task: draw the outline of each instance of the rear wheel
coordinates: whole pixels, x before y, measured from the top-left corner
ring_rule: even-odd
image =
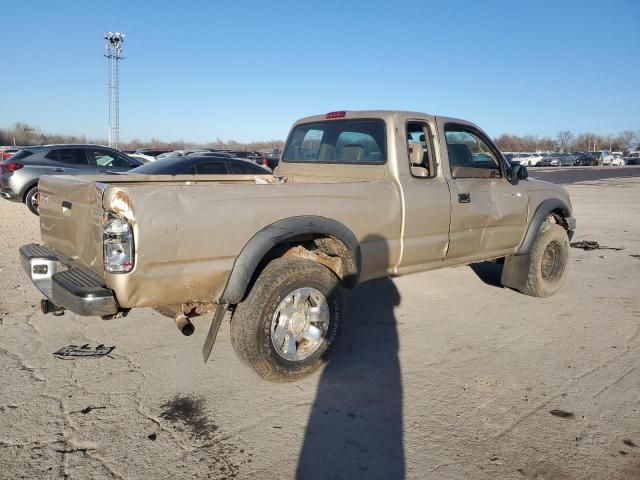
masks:
[[[538,297],[547,297],[556,293],[563,285],[568,268],[569,248],[569,240],[566,232],[563,227],[554,223],[546,222],[543,223],[533,244],[529,256],[529,267],[526,285],[521,291],[525,294]]]
[[[34,185],[27,193],[25,197],[25,203],[30,212],[36,215],[39,215],[39,200],[38,187]]]
[[[293,257],[284,257],[272,261],[259,276],[245,300],[237,305],[231,323],[231,340],[235,351],[242,361],[252,368],[263,378],[274,381],[294,381],[311,373],[327,362],[341,325],[343,306],[342,290],[337,277],[325,266],[309,260]]]

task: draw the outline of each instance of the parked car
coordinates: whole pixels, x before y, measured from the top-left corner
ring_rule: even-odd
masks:
[[[10,158],[0,163],[0,196],[6,199],[17,202],[24,202],[32,213],[38,215],[38,181],[42,175],[74,175],[83,174],[87,175],[110,172],[123,172],[142,165],[141,162],[115,150],[100,145],[47,145],[43,146],[26,147],[18,151]]]
[[[567,153],[554,153],[543,156],[541,160],[537,162],[537,166],[573,166],[575,163],[575,158],[571,154]]]
[[[613,157],[610,151],[604,150],[602,151],[591,151],[590,153],[594,155],[596,157],[599,166],[605,165],[609,165],[611,160]]]
[[[608,164],[608,165],[613,166],[624,166],[626,163],[623,157],[621,152],[616,152],[612,154],[612,157]]]
[[[206,174],[210,175],[225,174],[260,175],[268,175],[272,173],[270,169],[258,165],[251,161],[219,155],[212,152],[207,155],[191,155],[179,157],[168,157],[130,170],[127,174],[164,175],[183,175]]]
[[[577,155],[575,162],[575,166],[597,166],[598,162],[595,156],[590,152],[582,152]]]
[[[43,295],[42,312],[64,312],[64,308],[83,316],[121,317],[142,306],[173,311],[178,329],[189,336],[195,329],[189,318],[211,312],[212,318],[202,354],[208,360],[224,315],[230,310],[230,339],[238,356],[264,378],[274,381],[295,381],[319,369],[329,358],[342,326],[350,324],[342,292],[368,280],[503,258],[502,284],[531,296],[548,297],[561,289],[569,267],[569,242],[576,227],[568,192],[561,186],[528,178],[527,167],[508,165],[489,136],[472,122],[411,112],[382,111],[342,111],[300,119],[293,127],[275,174],[261,179],[224,176],[196,181],[166,181],[156,176],[136,175],[42,178],[42,203],[42,245],[28,244],[19,249],[25,273]],[[456,298],[465,295],[464,285],[451,286]]]
[[[624,158],[626,165],[640,165],[640,152],[631,152],[626,156]]]
[[[181,149],[168,152],[160,154],[161,155],[156,156],[156,159],[160,159],[177,156],[178,157],[185,156],[190,154],[199,153],[204,153],[206,152],[211,153],[212,151],[211,149],[199,148],[191,148],[189,149]]]
[[[23,147],[0,147],[0,161],[3,161],[8,159]]]
[[[520,162],[520,164],[529,167],[537,166],[539,162],[543,158],[542,154],[536,153],[523,153],[518,159]]]
[[[159,155],[173,151],[169,149],[155,148],[141,148],[132,153],[156,157]]]

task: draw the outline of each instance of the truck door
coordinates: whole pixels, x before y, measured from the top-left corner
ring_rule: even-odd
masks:
[[[497,257],[512,253],[522,240],[527,222],[528,199],[526,190],[519,183],[512,183],[506,178],[507,166],[498,150],[483,132],[468,124],[446,123],[442,126],[439,119],[438,124],[442,153],[448,157],[448,172],[451,196],[451,210],[450,243],[446,259],[452,263],[465,263],[486,258]]]
[[[445,256],[449,238],[450,208],[450,196],[448,184],[435,155],[434,141],[436,122],[409,119],[405,124],[405,129],[399,128],[397,134],[398,158],[398,176],[402,189],[404,208],[404,219],[402,240],[403,244],[401,263],[398,273],[406,273],[411,271],[440,266]],[[406,149],[406,157],[400,149]]]

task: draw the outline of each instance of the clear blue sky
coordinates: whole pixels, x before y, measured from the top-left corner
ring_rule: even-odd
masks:
[[[503,133],[554,135],[563,128],[577,132],[616,133],[625,129],[640,129],[640,0],[418,1],[411,2],[326,0],[318,1],[168,1],[25,1],[4,2],[0,12],[2,46],[0,84],[0,127],[22,120],[51,132],[107,137],[107,61],[104,57],[103,33],[110,30],[126,32],[125,59],[121,66],[121,138],[206,141],[218,138],[245,141],[285,138],[291,123],[299,117],[340,109],[403,109],[461,117],[479,123],[491,136]]]

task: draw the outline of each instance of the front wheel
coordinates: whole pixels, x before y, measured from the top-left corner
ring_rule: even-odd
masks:
[[[25,197],[25,203],[30,212],[36,215],[39,215],[39,203],[38,187],[36,186],[30,189],[27,193]]]
[[[529,256],[528,273],[525,286],[521,291],[525,294],[538,297],[547,297],[553,295],[562,287],[567,273],[569,254],[569,240],[566,232],[562,226],[554,223],[544,222],[541,227],[531,249]]]
[[[342,290],[337,277],[327,267],[312,261],[295,257],[284,257],[271,261],[259,276],[244,301],[237,305],[231,321],[231,339],[234,350],[243,362],[252,368],[263,378],[274,381],[294,381],[311,373],[327,362],[341,326],[343,307]]]

